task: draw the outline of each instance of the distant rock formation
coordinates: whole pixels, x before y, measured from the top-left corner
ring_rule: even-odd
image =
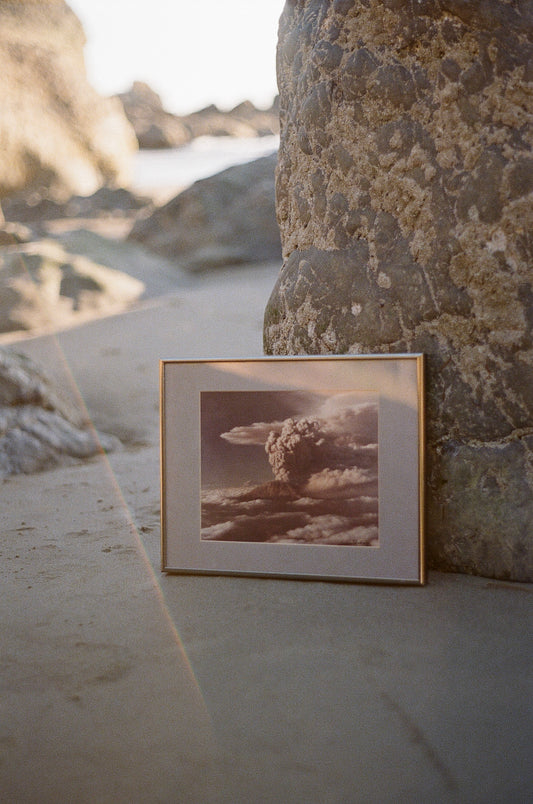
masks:
[[[121,444],[115,437],[96,433],[69,400],[57,391],[41,369],[26,357],[10,350],[0,348],[0,478],[15,474],[36,472],[62,465],[69,465],[96,454],[103,449],[110,452]]]
[[[280,22],[278,81],[280,88],[281,139],[277,180],[277,205],[285,262],[265,313],[265,350],[272,354],[424,352],[427,356],[427,542],[430,567],[524,581],[533,581],[533,171],[532,146],[533,15],[531,3],[509,0],[298,0],[287,0]]]
[[[75,193],[88,195],[104,184],[122,184],[128,181],[132,156],[137,147],[135,137],[118,100],[101,98],[87,82],[83,53],[85,37],[81,24],[64,0],[0,0],[0,58],[2,74],[0,82],[0,197],[26,188],[45,189],[55,197],[67,197]]]
[[[251,162],[231,167],[211,177],[198,181],[146,218],[138,219],[128,237],[174,261],[184,269],[193,272],[236,264],[276,261],[281,259],[281,247],[279,231],[276,220],[274,180],[276,153]]]
[[[128,92],[122,93],[117,96],[123,105],[126,116],[133,128],[140,148],[151,149],[177,147],[184,145],[192,139],[190,130],[174,115],[164,110],[160,96],[145,83],[137,80]]]
[[[179,116],[172,114],[164,109],[160,96],[144,82],[136,81],[130,90],[117,96],[123,104],[126,115],[133,127],[140,147],[148,149],[178,147],[199,136],[220,136],[251,137],[272,135],[279,133],[279,114],[277,100],[268,110],[259,110],[249,101],[243,102],[230,111],[224,112],[212,105],[186,116]]]

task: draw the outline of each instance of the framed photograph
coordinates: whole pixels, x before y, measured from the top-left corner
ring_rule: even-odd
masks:
[[[343,356],[269,357],[245,360],[164,360],[160,362],[162,570],[170,573],[235,574],[324,580],[424,584],[424,364],[422,355]]]

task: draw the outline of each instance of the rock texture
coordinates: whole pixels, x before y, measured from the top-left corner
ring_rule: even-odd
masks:
[[[336,353],[425,352],[427,358],[427,524],[430,567],[525,581],[533,581],[533,262],[531,232],[533,227],[533,104],[533,13],[531,4],[520,0],[420,0],[415,4],[402,0],[289,0],[281,17],[278,56],[281,140],[277,178],[277,212],[283,241],[284,265],[265,312],[266,353]]]
[[[32,473],[60,465],[71,464],[95,454],[102,450],[111,451],[120,445],[115,437],[95,433],[73,404],[56,391],[41,370],[26,357],[6,349],[0,349],[0,478],[13,474]]]
[[[117,99],[102,99],[87,82],[83,57],[85,36],[80,22],[63,0],[0,0],[0,59],[2,66],[0,82],[0,197],[27,187],[45,187],[54,195],[68,196],[74,193],[89,194],[105,183],[123,183],[128,180],[132,155],[137,146],[134,134]]]
[[[164,109],[160,96],[144,82],[136,81],[130,90],[117,96],[123,104],[126,115],[133,127],[140,147],[149,149],[158,148],[179,147],[199,136],[223,136],[250,137],[271,135],[279,133],[279,115],[277,101],[268,110],[259,110],[249,101],[245,101],[228,112],[222,111],[214,105],[185,116],[177,116]]]
[[[230,265],[281,260],[281,247],[279,230],[276,222],[274,180],[276,153],[247,163],[231,167],[211,177],[198,181],[146,218],[140,218],[135,224],[130,234],[130,239],[142,243],[145,247],[173,260],[181,267],[192,272]]]

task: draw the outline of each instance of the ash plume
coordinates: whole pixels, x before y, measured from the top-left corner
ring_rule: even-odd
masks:
[[[321,436],[321,428],[317,419],[305,417],[298,420],[290,418],[285,421],[280,432],[271,431],[265,444],[265,448],[271,466],[276,479],[297,486],[303,485],[312,472],[320,457],[324,440]]]
[[[373,472],[366,472],[375,466],[377,445],[377,409],[375,405],[364,405],[358,409],[346,408],[336,411],[327,418],[317,416],[287,419],[280,430],[272,430],[266,440],[265,447],[275,478],[296,487],[303,487],[312,480],[312,485],[317,493],[321,486],[330,491],[339,484],[339,478],[343,479],[345,486],[370,482]]]

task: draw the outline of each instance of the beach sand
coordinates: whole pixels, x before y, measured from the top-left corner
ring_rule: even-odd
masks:
[[[253,357],[262,355],[262,317],[279,265],[237,267],[200,277],[144,299],[128,311],[39,336],[5,340],[34,359],[85,405],[96,429],[120,436],[124,448],[75,466],[5,480],[2,485],[1,600],[0,799],[11,804],[78,802],[156,802],[525,801],[532,784],[528,761],[532,735],[527,703],[529,661],[524,636],[532,602],[530,586],[433,573],[426,588],[405,588],[222,577],[166,576],[160,572],[158,360],[187,357]]]

